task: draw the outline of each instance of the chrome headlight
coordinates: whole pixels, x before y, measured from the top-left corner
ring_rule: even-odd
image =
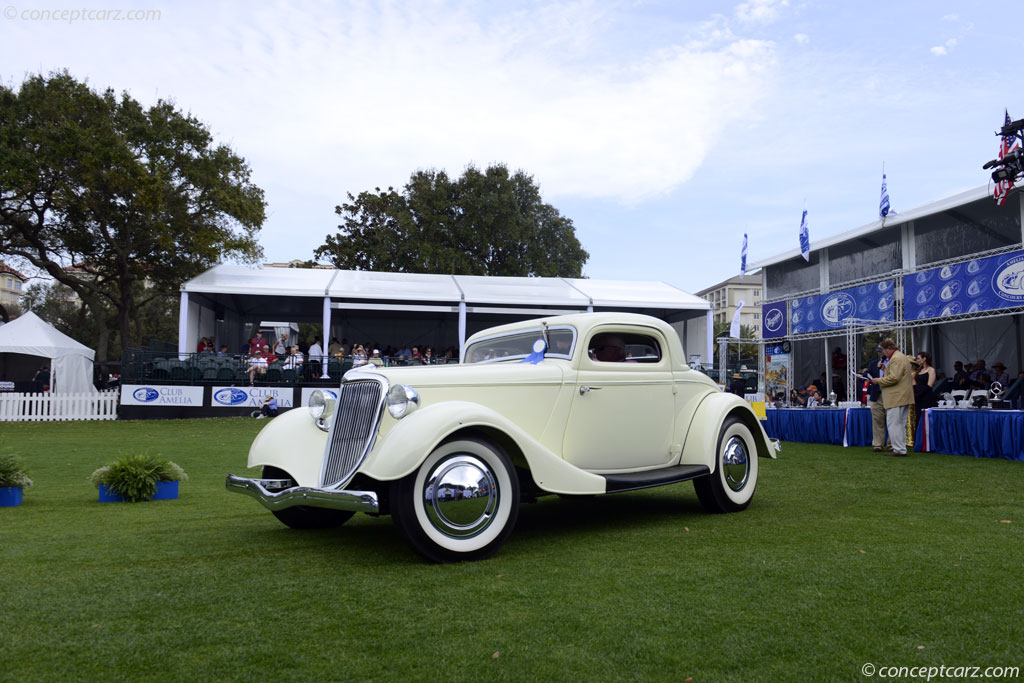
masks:
[[[308,407],[311,416],[314,420],[318,428],[324,431],[329,431],[330,421],[333,415],[336,400],[322,391],[318,390],[312,393],[309,400]]]
[[[386,399],[387,407],[391,416],[396,419],[400,419],[414,411],[419,406],[419,397],[417,392],[410,386],[401,384],[397,384],[392,386],[388,392]]]

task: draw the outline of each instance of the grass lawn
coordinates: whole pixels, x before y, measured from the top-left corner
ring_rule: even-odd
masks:
[[[936,454],[887,459],[866,449],[788,443],[777,461],[762,461],[755,502],[743,514],[704,514],[690,484],[574,501],[550,497],[522,508],[518,528],[497,556],[484,562],[440,566],[423,563],[400,539],[388,519],[358,515],[339,530],[304,532],[287,529],[252,499],[224,491],[226,473],[243,473],[248,445],[264,421],[241,419],[71,423],[6,423],[0,426],[0,444],[27,460],[35,484],[18,508],[0,508],[0,680],[515,680],[863,680],[861,666],[1020,666],[1024,672],[1024,463]],[[124,451],[155,453],[174,460],[190,474],[177,501],[100,505],[87,476]]]

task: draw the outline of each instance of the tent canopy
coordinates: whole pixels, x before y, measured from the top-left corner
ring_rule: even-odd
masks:
[[[711,303],[665,282],[599,280],[550,277],[512,277],[398,273],[311,268],[249,267],[223,263],[182,284],[182,306],[179,322],[179,352],[194,351],[197,337],[218,332],[219,341],[234,349],[244,340],[234,338],[231,332],[252,321],[272,319],[323,323],[325,340],[332,321],[367,338],[415,340],[413,328],[434,330],[439,338],[465,340],[466,336],[480,329],[511,321],[515,317],[536,317],[588,311],[625,311],[649,314],[672,323],[706,319]]]
[[[43,357],[51,359],[51,390],[59,393],[79,393],[96,391],[92,381],[95,351],[60,332],[30,311],[0,328],[0,353],[9,353]]]

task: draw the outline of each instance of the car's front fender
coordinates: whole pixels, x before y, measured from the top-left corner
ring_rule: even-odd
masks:
[[[684,439],[680,464],[698,464],[707,465],[713,472],[716,467],[718,439],[722,426],[727,418],[732,415],[740,417],[749,428],[755,440],[758,456],[776,458],[776,447],[768,437],[756,415],[748,402],[733,394],[722,392],[712,392],[702,400],[685,432],[680,438]]]
[[[447,401],[422,408],[400,420],[380,437],[359,471],[377,480],[386,481],[402,478],[415,471],[426,457],[447,437],[460,431],[474,428],[500,431],[515,443],[525,458],[537,485],[545,491],[568,494],[600,494],[606,491],[604,478],[573,466],[548,449],[506,417],[480,404],[464,401]]]
[[[327,433],[318,428],[307,410],[303,408],[289,410],[270,420],[258,434],[250,448],[248,458],[248,467],[274,466],[288,472],[296,481],[299,486],[313,487],[318,485],[327,439]]]

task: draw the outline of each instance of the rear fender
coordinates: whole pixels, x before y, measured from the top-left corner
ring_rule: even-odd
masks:
[[[577,494],[597,494],[605,492],[605,479],[569,464],[499,413],[476,403],[461,401],[448,401],[425,407],[398,421],[379,438],[367,459],[359,471],[377,480],[386,481],[399,479],[414,472],[428,455],[446,438],[461,431],[471,431],[474,427],[500,431],[513,441],[525,459],[536,483],[543,490],[554,493]]]

